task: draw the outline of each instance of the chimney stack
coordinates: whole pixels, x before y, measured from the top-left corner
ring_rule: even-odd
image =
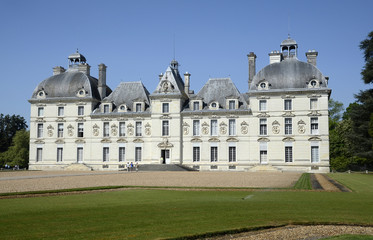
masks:
[[[59,66],[57,66],[53,68],[53,75],[58,75],[66,71],[63,67]]]
[[[279,52],[281,51],[275,51],[277,50],[273,51],[269,54],[270,60],[270,64],[278,62],[281,62],[282,58],[282,53]]]
[[[190,78],[191,74],[187,72],[184,74],[184,91],[189,97],[190,82]]]
[[[314,50],[308,50],[308,52],[306,52],[307,62],[315,66],[316,68],[316,62],[318,54],[318,52]]]
[[[99,67],[99,73],[98,86],[98,90],[102,101],[106,96],[106,68],[105,64],[101,63],[98,67]]]
[[[251,52],[246,56],[248,57],[249,69],[249,78],[248,80],[249,88],[250,90],[250,85],[256,73],[256,58],[257,56],[253,53],[255,52]]]
[[[78,65],[78,71],[82,72],[87,75],[90,75],[90,65],[86,63],[82,63]]]
[[[159,81],[161,81],[163,77],[163,73],[159,74]]]

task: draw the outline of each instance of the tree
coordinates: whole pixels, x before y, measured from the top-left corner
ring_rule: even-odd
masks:
[[[369,33],[367,39],[361,41],[360,45],[360,49],[364,51],[365,66],[364,66],[362,71],[361,74],[364,81],[367,84],[373,83],[373,31]]]
[[[7,150],[11,144],[13,138],[17,131],[28,128],[27,127],[26,120],[22,117],[18,115],[11,115],[13,116],[8,115],[0,114],[0,153],[3,152],[7,151]]]
[[[29,154],[29,131],[23,130],[21,130],[16,132],[15,136],[13,137],[12,144],[8,149],[8,150],[0,155],[0,162],[2,166],[6,164],[13,166],[17,165],[22,168],[23,168],[28,166]]]
[[[329,101],[329,130],[331,131],[336,127],[338,122],[342,119],[343,105],[343,103],[334,100],[330,98]]]

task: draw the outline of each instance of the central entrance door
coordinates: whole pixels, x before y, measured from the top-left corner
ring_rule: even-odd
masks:
[[[163,149],[162,151],[161,149],[161,154],[162,164],[170,164],[170,154],[168,149]]]

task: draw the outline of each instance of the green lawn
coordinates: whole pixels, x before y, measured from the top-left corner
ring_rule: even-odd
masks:
[[[373,224],[373,190],[367,186],[373,186],[373,176],[369,175],[361,183],[360,176],[354,175],[341,176],[339,180],[333,175],[338,181],[343,181],[356,192],[344,193],[331,192],[295,191],[182,191],[133,189],[122,191],[60,196],[13,199],[6,199],[0,200],[0,239],[144,239],[167,238],[252,227],[298,223],[324,223]]]

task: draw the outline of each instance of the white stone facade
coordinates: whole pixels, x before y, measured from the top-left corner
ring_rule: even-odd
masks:
[[[327,86],[328,78],[323,76],[316,67],[316,58],[310,63],[300,62],[297,58],[297,44],[287,39],[281,46],[281,52],[276,52],[276,58],[270,55],[270,64],[256,74],[251,72],[249,79],[249,92],[241,94],[230,79],[210,79],[197,95],[189,89],[190,74],[186,73],[184,82],[178,73],[178,63],[173,60],[164,74],[159,76],[159,84],[151,95],[141,82],[121,83],[113,92],[106,85],[105,73],[101,72],[98,80],[89,75],[89,67],[81,54],[77,53],[70,56],[71,64],[68,70],[58,67],[53,76],[40,83],[35,90],[31,99],[30,142],[30,155],[29,170],[61,170],[65,169],[96,170],[124,170],[128,162],[138,162],[142,164],[179,164],[202,171],[256,171],[264,168],[282,171],[329,172],[328,101],[331,91]],[[255,71],[255,54],[249,55],[250,71]]]

